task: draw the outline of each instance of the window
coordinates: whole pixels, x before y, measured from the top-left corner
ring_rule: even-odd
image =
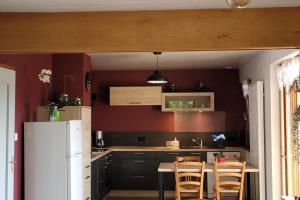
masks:
[[[297,80],[299,80],[299,55],[290,59],[285,60],[278,68],[277,72],[280,89],[280,105],[281,117],[280,115],[281,123],[281,162],[282,174],[281,172],[282,180],[282,195],[300,195],[300,179],[299,181],[300,173],[299,161],[300,159],[300,117],[296,117],[295,113],[300,104],[300,96],[299,89],[297,86]]]

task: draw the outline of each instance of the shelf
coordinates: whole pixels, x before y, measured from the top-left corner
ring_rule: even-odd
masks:
[[[189,93],[162,93],[162,111],[165,112],[189,112],[214,111],[214,93],[212,92],[193,92]]]

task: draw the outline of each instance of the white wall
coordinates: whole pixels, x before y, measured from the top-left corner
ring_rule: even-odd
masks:
[[[244,61],[240,66],[240,80],[250,79],[254,82],[259,81],[263,81],[264,85],[265,103],[264,102],[265,112],[265,156],[266,164],[265,162],[266,184],[266,200],[279,200],[281,192],[280,161],[280,136],[279,103],[279,92],[277,80],[276,70],[274,64],[283,58],[295,52],[297,50],[271,50],[269,51],[265,51],[256,55],[250,59]],[[251,113],[251,109],[249,112]],[[251,138],[251,131],[250,136]]]

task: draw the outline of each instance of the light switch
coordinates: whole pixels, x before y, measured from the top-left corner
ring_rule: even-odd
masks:
[[[14,141],[18,141],[18,133],[15,133],[14,136]]]

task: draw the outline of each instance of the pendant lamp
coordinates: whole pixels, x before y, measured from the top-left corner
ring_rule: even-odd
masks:
[[[168,79],[159,72],[158,69],[159,64],[158,63],[158,56],[161,55],[161,52],[153,52],[154,55],[156,55],[156,61],[157,59],[156,66],[157,69],[153,71],[153,73],[148,77],[147,82],[147,83],[154,84],[163,84],[168,83]]]

